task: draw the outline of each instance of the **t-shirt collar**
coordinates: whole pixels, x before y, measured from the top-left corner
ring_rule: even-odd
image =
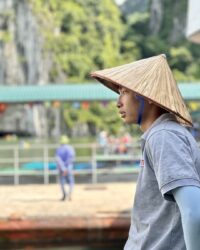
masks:
[[[141,138],[142,141],[146,141],[147,138],[151,130],[159,124],[163,123],[170,120],[177,121],[175,116],[174,115],[174,114],[169,113],[165,113],[163,114],[156,119],[152,124],[144,133]]]

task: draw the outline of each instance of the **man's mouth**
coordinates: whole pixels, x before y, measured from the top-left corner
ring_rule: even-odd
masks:
[[[121,118],[125,118],[126,114],[125,112],[119,112],[121,116]]]

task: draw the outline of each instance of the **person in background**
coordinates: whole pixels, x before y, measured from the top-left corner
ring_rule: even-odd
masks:
[[[98,143],[103,154],[107,154],[108,152],[108,135],[106,131],[104,130],[100,131],[100,132],[97,139]]]
[[[62,196],[61,201],[64,201],[67,197],[69,201],[70,200],[72,199],[72,193],[74,185],[73,165],[73,163],[75,159],[75,152],[74,148],[70,145],[68,144],[69,142],[69,140],[67,136],[63,135],[60,139],[60,146],[57,148],[56,153],[56,163],[59,174],[59,179],[61,187],[62,192]],[[66,192],[65,187],[66,181],[68,182],[69,186],[69,190],[70,191]]]
[[[92,78],[93,77],[120,95],[116,104],[122,119],[128,124],[138,124],[143,134],[141,140],[142,157],[140,164],[140,172],[138,177],[129,235],[124,250],[200,250],[200,150],[195,140],[191,134],[185,127],[192,127],[192,120],[180,93],[178,87],[167,62],[166,56],[162,54],[117,67],[98,71],[91,73]]]

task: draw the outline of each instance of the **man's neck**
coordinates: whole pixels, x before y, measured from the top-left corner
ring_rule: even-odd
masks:
[[[150,110],[148,114],[144,119],[141,124],[140,128],[142,132],[144,132],[150,128],[151,126],[155,121],[156,120],[163,114],[167,112],[166,111],[162,109],[158,108],[156,108],[151,110]]]

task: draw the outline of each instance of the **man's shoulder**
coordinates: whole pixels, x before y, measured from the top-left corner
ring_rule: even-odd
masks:
[[[166,122],[158,124],[153,128],[152,129],[148,135],[147,140],[148,140],[153,137],[159,137],[165,135],[168,137],[179,136],[190,137],[191,135],[187,128],[175,121],[166,121]]]
[[[65,148],[66,152],[73,154],[75,153],[74,147],[71,145],[67,144],[65,145],[66,147]]]

